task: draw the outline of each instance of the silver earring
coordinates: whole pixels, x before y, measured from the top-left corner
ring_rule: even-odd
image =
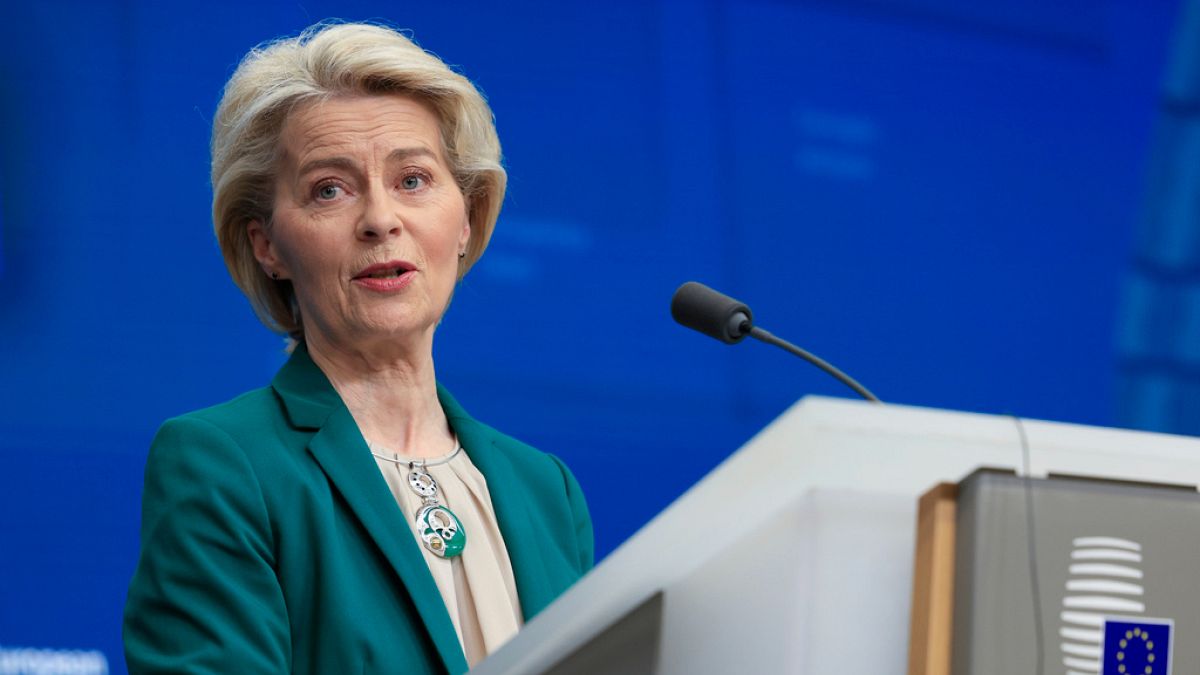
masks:
[[[277,280],[279,279],[279,275],[277,271],[271,271],[271,276],[273,280]]]
[[[457,254],[460,259],[465,258],[466,253],[464,252],[466,251],[461,251]]]

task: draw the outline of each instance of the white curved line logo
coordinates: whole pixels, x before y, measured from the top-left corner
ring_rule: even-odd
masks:
[[[1101,671],[1105,616],[1116,614],[1136,616],[1145,614],[1141,545],[1137,542],[1114,537],[1096,536],[1074,538],[1064,599],[1059,634],[1063,640],[1060,644],[1067,675],[1095,675]]]

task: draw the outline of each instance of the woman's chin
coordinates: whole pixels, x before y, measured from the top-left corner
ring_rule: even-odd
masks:
[[[423,343],[432,332],[437,323],[435,319],[417,321],[411,315],[390,320],[386,318],[363,324],[359,329],[353,332],[354,337],[365,345],[374,344],[392,344],[416,346]]]

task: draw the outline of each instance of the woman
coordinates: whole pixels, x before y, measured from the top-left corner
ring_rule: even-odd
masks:
[[[562,463],[475,421],[435,382],[432,339],[457,282],[483,253],[498,215],[506,182],[490,110],[473,85],[395,31],[370,24],[323,25],[251,52],[231,77],[215,117],[212,142],[215,229],[230,273],[268,326],[294,338],[295,350],[269,386],[226,403],[170,420],[159,430],[148,457],[143,502],[142,551],[126,605],[124,637],[130,672],[249,673],[463,672],[496,648],[593,565],[592,527],[579,486]]]

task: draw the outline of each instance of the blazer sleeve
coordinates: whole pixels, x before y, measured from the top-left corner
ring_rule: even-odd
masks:
[[[129,673],[283,673],[291,671],[290,633],[284,600],[274,569],[274,551],[270,520],[256,474],[241,447],[220,428],[202,419],[186,417],[168,421],[159,431],[151,447],[146,467],[141,532],[141,555],[129,590],[124,617],[124,642]]]
[[[579,556],[579,568],[581,573],[586,573],[594,567],[594,535],[593,526],[588,507],[581,488],[574,476],[564,463],[557,457],[550,455],[562,473],[565,486],[567,499],[572,515]]]

